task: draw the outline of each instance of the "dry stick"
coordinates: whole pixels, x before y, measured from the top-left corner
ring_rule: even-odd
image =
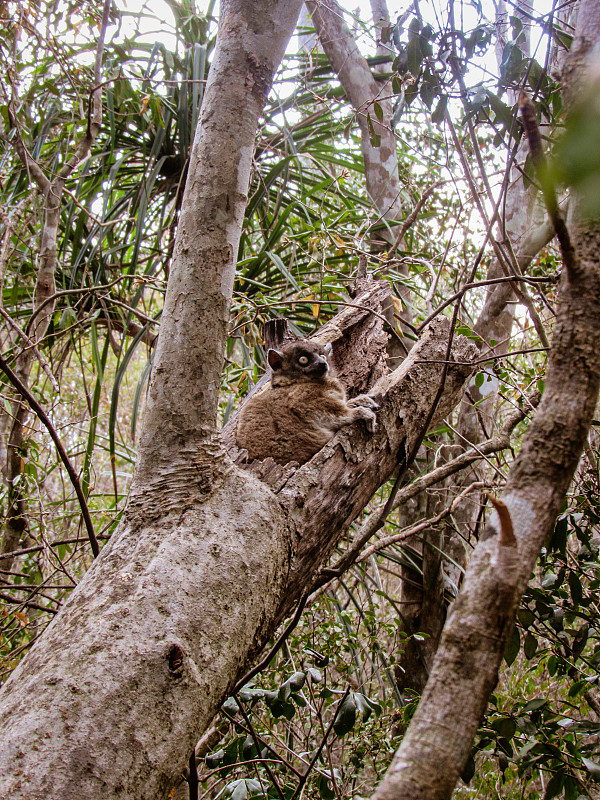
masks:
[[[356,564],[361,563],[371,556],[393,544],[401,542],[419,533],[423,530],[436,524],[454,512],[456,508],[460,503],[470,492],[484,487],[484,482],[475,482],[470,484],[452,500],[452,502],[433,517],[422,520],[403,530],[377,541],[360,554],[360,558],[357,559]]]
[[[542,191],[546,208],[557,235],[568,278],[578,269],[577,257],[569,235],[568,229],[561,213],[554,187],[547,174],[546,161],[544,153],[534,104],[525,92],[521,91],[519,98],[519,106],[530,149],[532,160],[542,187]]]
[[[258,737],[262,746],[270,751],[278,762],[282,764],[299,778],[303,777],[301,772],[288,761],[281,756],[265,739]],[[249,735],[251,734],[250,729],[237,720],[223,708],[221,708],[220,713],[231,722],[233,726],[242,730]],[[275,734],[275,738],[283,747],[287,747],[283,741]],[[299,760],[304,762],[305,760],[302,756],[298,756]],[[288,747],[287,749],[294,755],[297,755]]]
[[[35,343],[22,329],[14,319],[0,306],[0,313],[11,326],[15,329],[19,336],[25,340],[27,346],[31,347],[42,368],[42,369],[48,378],[54,390],[58,392],[59,388],[47,362],[44,360]],[[23,350],[25,350],[26,346],[23,346]]]
[[[481,281],[468,283],[462,286],[460,290],[445,300],[430,314],[425,319],[417,328],[417,332],[421,332],[428,323],[456,300],[461,299],[468,290],[488,285],[500,284],[510,282],[520,282],[529,283],[533,285],[537,283],[549,283],[553,281],[554,277],[532,277],[521,275],[512,275],[495,278],[485,279]]]
[[[434,191],[445,183],[447,181],[438,181],[428,188],[425,191],[417,203],[414,209],[405,220],[395,238],[389,252],[392,254],[398,247],[407,232],[416,220],[424,204]]]
[[[86,500],[77,474],[68,457],[60,439],[50,420],[43,409],[35,399],[29,390],[20,380],[0,355],[0,368],[20,394],[25,399],[49,432],[77,495],[86,527],[93,555],[97,557],[99,553],[99,548]]]
[[[345,692],[338,705],[331,721],[314,756],[313,756],[305,773],[302,777],[291,799],[294,800],[299,797],[306,782],[320,755],[320,754],[335,723],[338,712],[350,692],[350,688],[348,687]]]
[[[469,466],[487,455],[506,449],[510,446],[510,436],[515,427],[527,416],[527,408],[518,408],[508,415],[502,429],[497,435],[461,454],[454,459],[422,476],[398,491],[389,509],[388,514],[402,504],[426,489],[453,474]],[[356,562],[364,546],[380,527],[379,522],[383,512],[376,511],[368,517],[361,527],[348,549],[331,569],[323,571],[323,575],[327,575],[328,579],[338,577]],[[539,404],[540,396],[537,392],[530,399],[530,407],[534,408]],[[313,591],[323,585],[323,581],[313,586]]]
[[[27,325],[27,332],[29,332],[35,318],[43,309],[46,305],[61,297],[65,296],[81,294],[93,294],[98,291],[105,289],[110,289],[118,283],[122,281],[122,277],[120,277],[109,283],[91,287],[76,288],[65,290],[61,290],[57,291],[48,297],[35,309],[30,318]]]
[[[0,593],[0,599],[4,600],[6,603],[18,605],[54,614],[57,613],[57,610],[47,607],[42,606],[34,602],[26,600],[19,600],[3,593]]]
[[[13,558],[44,550],[45,545],[41,544],[19,549],[2,553],[2,558]],[[81,537],[73,537],[71,538],[56,540],[49,542],[47,546],[51,547],[55,547],[68,544],[77,544],[84,541]],[[112,534],[107,534],[103,535],[96,535],[96,539],[107,540],[111,538]],[[8,572],[5,570],[0,570],[0,572]]]
[[[449,128],[453,142],[458,153],[471,194],[486,227],[487,239],[490,239],[492,247],[500,265],[506,266],[514,275],[518,274],[511,262],[506,258],[499,245],[491,235],[491,231],[497,216],[500,198],[496,204],[489,219],[478,193],[476,184],[466,160],[463,149],[450,116],[446,112],[446,122]],[[514,289],[522,302],[528,310],[542,344],[549,348],[549,343],[544,329],[536,309],[528,294],[515,285]]]
[[[373,533],[382,527],[392,509],[396,496],[399,491],[402,477],[415,459],[443,393],[445,383],[450,360],[452,346],[460,305],[459,302],[454,308],[444,365],[438,389],[433,401],[427,418],[410,454],[403,459],[402,467],[382,512],[375,521]],[[450,117],[446,113],[446,118],[463,164],[465,173],[471,184],[473,180],[467,165],[455,130]],[[468,283],[473,283],[483,249],[491,236],[491,222],[487,227],[485,239],[473,266]],[[334,576],[324,569],[310,590],[314,591]],[[486,219],[485,211],[481,205],[478,195],[474,191],[475,199],[481,208],[482,218]],[[538,332],[543,343],[548,344],[542,327]],[[493,217],[497,214],[497,203]]]
[[[475,156],[489,201],[493,203],[493,196],[472,121],[468,113],[466,119]],[[515,276],[521,273],[510,239],[506,235],[505,222],[504,218],[500,221],[497,206],[489,222],[493,223],[495,219],[500,226],[506,249],[506,265]],[[542,325],[532,300],[524,289],[519,286],[515,286],[514,291],[517,296],[525,305],[529,311],[535,326],[543,331]],[[467,91],[456,53],[451,60],[452,71],[459,84],[461,98],[466,112],[468,111],[465,101]],[[506,170],[500,195],[503,199],[503,207],[505,208],[510,170],[510,163],[515,160],[519,144],[517,140],[514,145]],[[496,254],[499,264],[503,267],[503,261],[499,258],[500,244],[498,242],[498,250]],[[514,116],[511,122],[511,136],[516,121]],[[539,293],[546,305],[548,305],[542,292]],[[541,335],[542,344],[548,344]],[[455,42],[452,48],[455,52]],[[526,74],[524,80],[528,79]]]
[[[294,615],[292,619],[278,638],[273,646],[264,658],[235,684],[232,694],[236,693],[250,680],[263,670],[269,663],[298,623],[307,601],[308,592],[305,592],[301,597]]]
[[[259,757],[261,753],[260,742],[255,730],[242,704],[234,693],[234,695],[239,709],[249,729]],[[263,764],[265,769],[281,800],[284,800],[285,796],[266,759]],[[195,758],[195,749],[192,754]],[[259,782],[261,782],[259,777]]]

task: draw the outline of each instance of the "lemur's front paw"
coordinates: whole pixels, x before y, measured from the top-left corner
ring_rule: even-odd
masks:
[[[376,410],[380,407],[376,400],[367,394],[362,394],[358,396],[349,400],[348,405],[352,407],[364,407],[370,409],[374,409]]]
[[[361,417],[365,422],[367,429],[370,433],[374,433],[376,429],[377,419],[375,413],[370,409],[363,406],[356,407],[361,410]]]

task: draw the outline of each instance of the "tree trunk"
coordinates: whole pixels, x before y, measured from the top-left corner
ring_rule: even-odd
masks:
[[[343,430],[305,466],[276,469],[264,461],[263,480],[233,465],[216,430],[216,406],[235,265],[258,117],[300,8],[299,0],[270,0],[259,5],[249,0],[222,1],[218,40],[194,145],[131,494],[119,528],[48,629],[0,692],[0,795],[13,799],[160,798],[178,780],[193,748],[228,692],[330,555],[343,533],[421,434],[443,377],[444,388],[432,425],[450,411],[459,398],[476,348],[460,336],[454,342],[449,369],[442,368],[448,354],[449,324],[442,318],[429,328],[400,369],[380,376],[372,390],[381,400],[377,433],[368,436],[360,423]],[[372,299],[374,315],[360,298],[319,334],[334,340],[339,368],[347,382],[374,381],[385,343],[380,302]],[[358,344],[345,336],[344,320],[372,326],[370,343],[357,374]]]

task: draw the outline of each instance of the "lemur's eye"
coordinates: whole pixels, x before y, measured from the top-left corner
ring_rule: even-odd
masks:
[[[298,358],[298,363],[303,366],[307,365],[309,363],[309,359],[307,355],[303,355]]]

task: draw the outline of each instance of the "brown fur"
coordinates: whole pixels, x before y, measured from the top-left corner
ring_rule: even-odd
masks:
[[[364,394],[347,403],[343,385],[331,374],[327,359],[330,349],[305,340],[299,340],[285,345],[279,350],[269,350],[268,358],[272,371],[271,382],[265,389],[249,399],[242,409],[238,418],[236,440],[239,447],[247,450],[249,459],[265,459],[269,456],[282,465],[294,460],[302,464],[306,462],[328,442],[339,428],[361,419],[365,420],[370,431],[374,431],[376,418],[372,409],[378,407],[373,399]]]

